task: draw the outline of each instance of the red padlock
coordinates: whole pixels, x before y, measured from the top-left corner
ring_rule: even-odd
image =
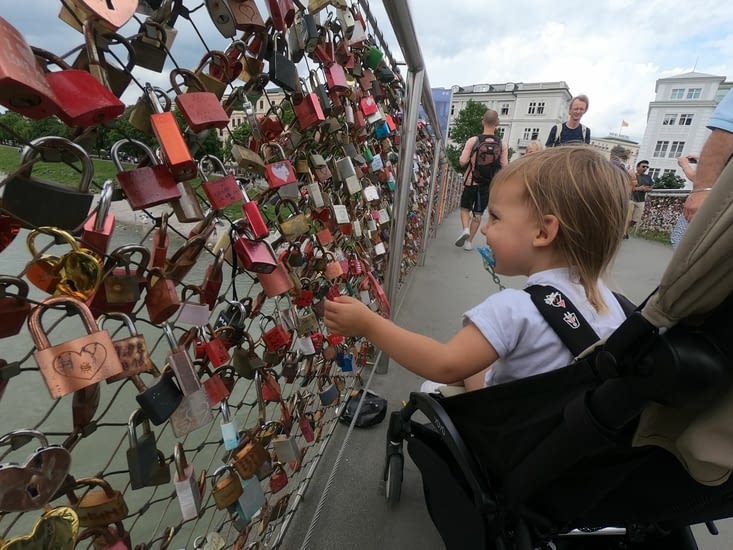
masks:
[[[122,139],[113,144],[110,151],[112,161],[118,171],[117,178],[130,206],[134,211],[173,201],[181,198],[181,193],[171,173],[167,167],[158,163],[154,152],[141,141]],[[127,171],[123,169],[120,157],[120,148],[127,143],[141,150],[150,161],[150,165]]]
[[[222,161],[214,155],[208,154],[202,157],[198,165],[200,175],[202,179],[202,187],[213,209],[223,209],[231,205],[242,201],[242,193],[238,183],[234,175],[228,174]],[[213,180],[208,179],[209,173],[205,168],[206,161],[216,165],[212,170],[218,168],[223,177]]]
[[[98,205],[96,211],[84,224],[81,237],[81,241],[84,246],[104,256],[105,255],[115,227],[115,216],[109,213],[114,189],[114,181],[110,179],[105,181],[102,188]]]
[[[189,128],[195,132],[216,128],[220,129],[226,127],[229,122],[229,117],[215,94],[206,90],[205,86],[194,72],[186,69],[176,68],[170,72],[170,81],[176,95],[175,101]],[[177,76],[183,76],[184,82],[189,89],[184,93],[177,80]],[[196,91],[190,91],[193,87]]]
[[[274,470],[270,477],[269,482],[270,489],[272,494],[274,494],[280,491],[286,487],[288,483],[288,478],[282,463],[278,462],[273,465],[274,466]]]
[[[201,286],[204,303],[208,305],[211,311],[218,302],[219,296],[223,282],[224,248],[217,252],[214,262],[208,266]]]
[[[292,341],[292,335],[281,325],[277,323],[273,317],[269,316],[264,316],[260,323],[260,326],[262,333],[261,337],[266,346],[269,351],[277,351],[282,350],[288,347]],[[272,322],[275,326],[267,330],[264,329],[268,322]]]
[[[202,382],[203,387],[208,399],[209,404],[212,408],[217,406],[230,395],[230,391],[221,377],[218,373],[214,373]]]

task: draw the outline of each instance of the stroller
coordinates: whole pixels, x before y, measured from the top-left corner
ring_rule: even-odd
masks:
[[[387,501],[392,505],[399,503],[403,466],[403,442],[422,475],[424,494],[429,513],[448,550],[624,549],[697,550],[689,525],[704,522],[715,535],[714,520],[733,516],[733,480],[728,477],[733,466],[733,207],[733,162],[728,165],[682,240],[657,290],[613,334],[562,369],[452,397],[412,392],[406,405],[390,417],[384,475]],[[428,418],[428,425],[411,419],[418,410]]]

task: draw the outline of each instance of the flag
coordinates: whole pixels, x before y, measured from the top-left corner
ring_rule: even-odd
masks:
[[[622,120],[621,126],[622,128],[625,127],[629,126],[629,124],[626,120]]]

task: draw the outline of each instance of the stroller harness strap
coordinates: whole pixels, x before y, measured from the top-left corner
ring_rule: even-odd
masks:
[[[573,304],[568,297],[551,285],[532,285],[524,289],[530,296],[535,306],[566,347],[570,350],[575,358],[586,349],[599,340],[599,336]]]

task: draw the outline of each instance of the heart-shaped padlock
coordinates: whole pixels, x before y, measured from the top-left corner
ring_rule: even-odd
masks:
[[[0,446],[12,443],[13,439],[28,436],[37,438],[42,446],[35,451],[24,464],[8,463],[0,464],[0,510],[4,512],[19,512],[42,508],[51,500],[65,480],[68,473],[71,461],[71,456],[68,450],[58,445],[49,445],[44,434],[35,430],[21,429],[8,433],[0,438]]]

